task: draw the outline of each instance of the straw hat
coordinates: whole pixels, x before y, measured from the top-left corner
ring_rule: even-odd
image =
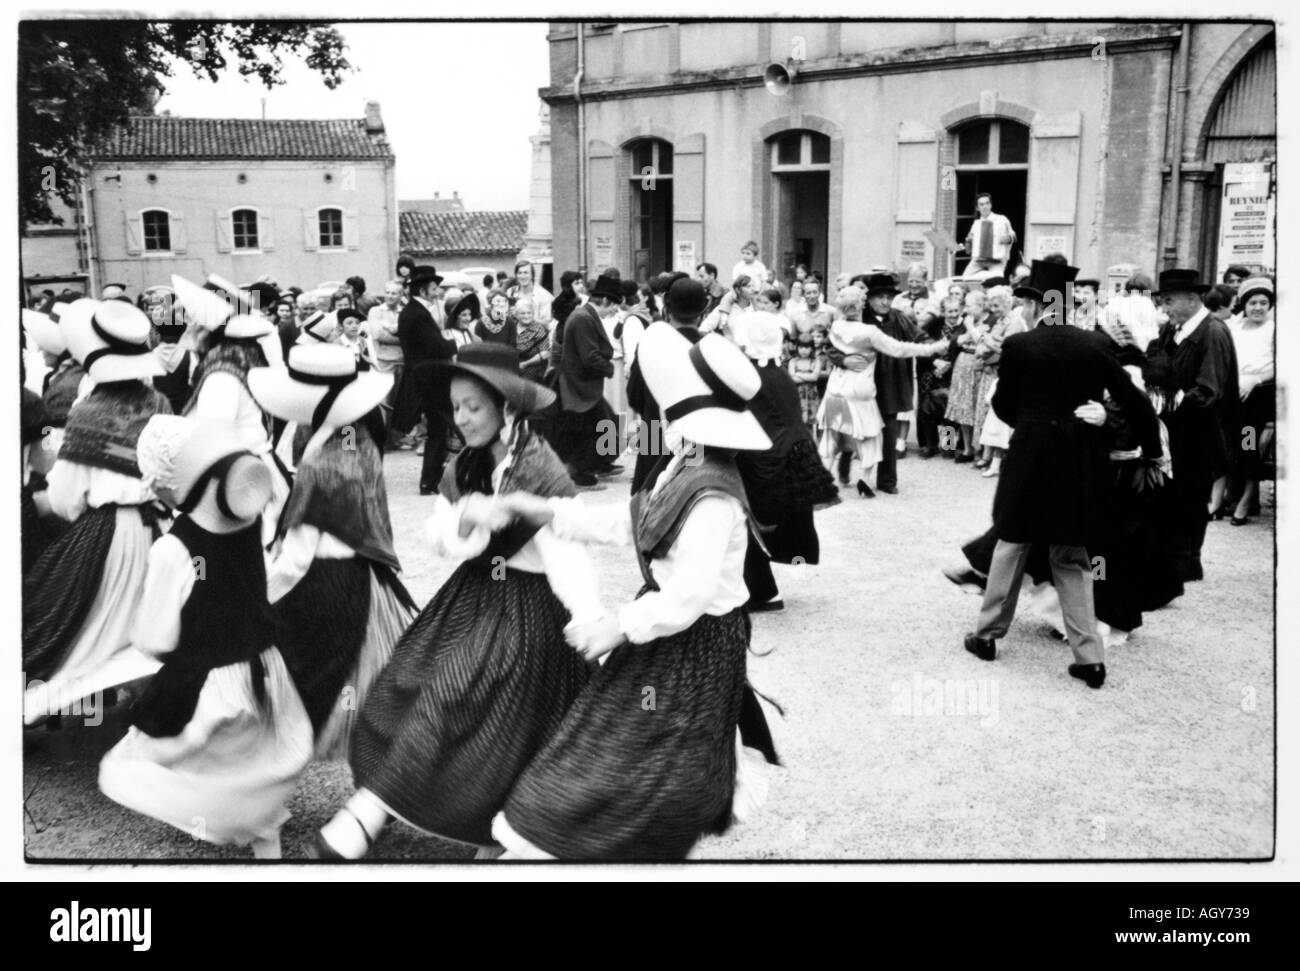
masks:
[[[432,401],[447,402],[451,380],[458,374],[467,374],[477,377],[499,392],[514,411],[526,415],[548,408],[556,400],[556,394],[553,390],[522,377],[519,370],[519,355],[516,347],[494,342],[480,342],[466,345],[459,350],[454,361],[432,361],[416,366],[417,381],[427,386]]]
[[[199,327],[208,331],[215,331],[224,325],[234,312],[230,304],[212,291],[199,286],[177,275],[171,275],[172,282],[177,301],[181,304],[192,321]]]
[[[59,356],[67,351],[67,344],[60,327],[49,315],[25,308],[22,311],[22,323],[24,328],[40,350],[48,354]]]
[[[663,416],[683,438],[699,444],[742,450],[762,451],[771,447],[771,441],[746,405],[762,387],[759,375],[741,350],[719,334],[707,334],[694,346],[672,326],[665,323],[656,323],[647,328],[638,346],[638,358],[642,375],[650,392],[659,404]]]
[[[334,322],[322,311],[316,310],[303,323],[301,330],[296,342],[297,344],[312,345],[326,344],[331,342],[334,329]]]
[[[267,412],[278,418],[294,421],[303,426],[317,428],[323,425],[340,426],[360,419],[383,401],[393,385],[393,374],[373,370],[358,373],[355,355],[348,349],[336,344],[295,345],[290,351],[287,368],[273,367],[254,367],[248,371],[248,387],[257,403]]]
[[[761,363],[768,361],[779,361],[783,350],[785,331],[777,315],[769,311],[754,311],[744,316],[744,348],[747,355],[752,359]]]
[[[108,383],[163,375],[167,372],[161,361],[151,353],[147,344],[152,324],[143,312],[130,303],[116,300],[98,301],[83,298],[74,302],[61,312],[59,326],[72,357],[83,366],[95,383]]]
[[[188,511],[196,504],[209,478],[218,478],[218,504],[223,514],[234,520],[251,520],[261,513],[271,496],[271,477],[266,465],[249,451],[233,428],[225,424],[174,415],[154,415],[144,427],[137,442],[137,459],[143,479],[168,506]]]

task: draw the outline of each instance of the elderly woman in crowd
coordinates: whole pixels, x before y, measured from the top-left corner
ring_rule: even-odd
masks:
[[[981,367],[979,390],[976,403],[976,444],[983,448],[984,458],[975,466],[985,468],[984,477],[994,477],[999,474],[1002,454],[1009,445],[1011,428],[994,414],[989,405],[996,387],[1002,345],[1007,336],[1027,331],[1027,327],[1020,314],[1012,309],[1012,290],[1006,286],[994,286],[988,291],[987,300],[989,311],[988,330],[977,340],[975,354]]]
[[[954,361],[945,418],[961,430],[961,450],[954,461],[958,464],[974,461],[975,429],[977,418],[977,405],[980,386],[980,369],[976,354],[977,344],[988,328],[988,313],[985,306],[985,293],[979,289],[965,294],[961,332],[957,335]]]
[[[1233,478],[1241,491],[1231,522],[1235,527],[1246,523],[1257,495],[1258,483],[1265,475],[1264,452],[1271,443],[1276,413],[1274,290],[1273,282],[1264,276],[1246,280],[1239,289],[1238,303],[1242,313],[1229,321],[1238,365],[1241,428],[1234,436],[1236,451]]]
[[[518,302],[522,297],[531,297],[533,301],[535,318],[549,327],[552,319],[552,303],[554,298],[551,293],[535,281],[535,269],[529,261],[518,261],[514,267],[516,283],[507,290],[507,295],[513,304]]]
[[[545,322],[537,320],[534,299],[526,296],[518,298],[513,308],[516,331],[516,343],[520,360],[520,372],[524,379],[540,383],[545,374],[549,357],[549,329]]]

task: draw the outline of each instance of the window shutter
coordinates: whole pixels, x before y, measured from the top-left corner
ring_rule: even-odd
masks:
[[[679,258],[678,244],[689,242],[694,244],[692,264],[704,259],[705,153],[705,134],[696,134],[680,139],[673,147],[673,169],[674,177],[672,189],[673,249],[674,269],[694,274],[695,267],[676,263]]]
[[[896,198],[898,207],[895,213],[894,244],[890,262],[903,267],[912,262],[932,262],[933,249],[924,233],[933,230],[936,195],[939,184],[939,164],[937,132],[916,124],[903,121],[898,129],[896,152]]]
[[[353,209],[343,211],[343,239],[345,247],[350,250],[355,250],[360,248],[357,210]]]
[[[169,215],[170,231],[171,252],[181,254],[187,252],[187,237],[185,219],[183,214],[173,213]]]
[[[1026,256],[1036,253],[1038,239],[1053,237],[1053,249],[1064,238],[1066,258],[1073,256],[1080,166],[1081,116],[1077,111],[1063,116],[1035,119],[1031,131],[1028,185],[1027,239],[1022,243]]]
[[[216,247],[219,253],[230,252],[233,248],[233,224],[231,212],[215,212],[216,230]]]
[[[257,223],[259,246],[263,252],[271,252],[274,248],[274,227],[273,214],[258,212]]]
[[[319,247],[320,236],[318,212],[306,209],[303,213],[304,237],[304,246],[307,251],[317,251]]]
[[[128,255],[138,255],[143,251],[141,217],[138,213],[133,215],[123,212],[125,247]]]

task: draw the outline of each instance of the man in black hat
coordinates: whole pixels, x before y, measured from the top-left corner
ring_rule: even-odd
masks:
[[[427,381],[420,366],[430,362],[449,361],[455,357],[456,344],[444,336],[433,316],[437,289],[442,279],[432,264],[414,267],[408,279],[410,300],[398,315],[398,335],[412,388],[403,398],[407,399],[407,407],[398,409],[400,414],[394,418],[399,432],[408,432],[415,421],[415,411],[422,411],[426,424],[427,436],[419,487],[421,496],[435,493],[440,481],[448,450],[447,438],[451,427],[448,418],[441,413],[438,402],[431,400],[424,390]]]
[[[991,404],[996,415],[1015,429],[998,481],[993,510],[996,538],[977,630],[965,637],[965,648],[987,662],[996,659],[996,641],[1006,635],[1012,621],[1031,544],[1045,544],[1075,660],[1068,673],[1099,689],[1105,681],[1104,644],[1097,630],[1093,597],[1093,566],[1086,549],[1098,532],[1101,505],[1097,489],[1108,454],[1105,432],[1084,422],[1075,412],[1084,404],[1101,400],[1106,389],[1138,432],[1148,466],[1141,471],[1145,481],[1158,482],[1161,451],[1158,425],[1152,407],[1107,348],[1105,336],[1066,326],[1065,291],[1077,268],[1035,260],[1030,281],[1013,292],[1025,300],[1027,318],[1036,321],[1035,329],[1006,338],[1002,351],[998,385]]]
[[[559,364],[560,434],[560,457],[567,463],[576,486],[592,486],[596,484],[596,472],[615,471],[611,457],[602,457],[597,454],[597,445],[601,438],[601,420],[612,420],[612,412],[604,397],[604,381],[614,375],[613,348],[602,321],[617,312],[623,300],[621,282],[615,275],[602,274],[590,290],[587,303],[578,306],[570,313],[563,329],[563,349]]]
[[[662,418],[658,404],[650,393],[641,374],[638,361],[634,361],[628,373],[627,398],[629,407],[641,418],[643,432],[638,439],[638,451],[630,490],[636,493],[659,456],[655,444],[662,442]],[[702,336],[698,328],[708,305],[707,291],[700,282],[683,275],[669,286],[666,294],[664,320],[651,323],[650,328],[662,324],[673,327],[693,344],[698,343]]]
[[[1234,344],[1228,327],[1210,314],[1200,298],[1211,286],[1202,283],[1196,270],[1173,269],[1162,272],[1154,297],[1168,315],[1168,322],[1149,351],[1145,380],[1165,393],[1161,415],[1168,429],[1172,467],[1171,500],[1166,532],[1178,573],[1185,582],[1203,579],[1201,555],[1208,519],[1208,509],[1214,480],[1226,472],[1229,452],[1226,433],[1239,402],[1238,367]]]
[[[897,458],[896,443],[900,436],[899,415],[913,410],[913,359],[877,354],[875,364],[876,399],[884,423],[881,459],[877,471],[877,491],[897,495]],[[919,331],[908,315],[890,305],[899,292],[891,273],[871,274],[867,280],[867,304],[862,321],[879,327],[887,336],[901,341],[916,342],[920,337]]]

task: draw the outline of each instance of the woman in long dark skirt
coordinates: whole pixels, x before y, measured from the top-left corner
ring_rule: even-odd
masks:
[[[747,798],[741,742],[760,748],[771,762],[777,760],[762,715],[746,683],[746,659],[750,635],[743,570],[749,519],[744,487],[732,456],[736,450],[766,450],[772,443],[745,404],[759,391],[760,379],[741,351],[720,335],[706,335],[694,346],[671,325],[656,322],[647,329],[637,349],[642,375],[668,421],[665,437],[670,454],[660,456],[631,502],[631,517],[616,507],[591,508],[574,499],[546,499],[520,494],[499,497],[499,505],[533,525],[548,524],[560,534],[595,542],[633,542],[646,584],[638,598],[593,622],[575,625],[567,636],[589,658],[606,658],[555,734],[518,779],[492,829],[510,857],[588,860],[675,860],[685,858],[703,834],[725,830]]]
[[[509,524],[506,517],[484,518],[486,496],[524,489],[546,496],[572,496],[577,493],[564,467],[542,438],[529,430],[525,417],[551,401],[554,393],[519,376],[518,351],[506,345],[480,342],[463,348],[456,363],[433,369],[430,395],[447,402],[467,445],[446,468],[427,533],[438,553],[464,560],[403,636],[360,713],[353,738],[351,760],[357,792],[323,829],[314,851],[318,859],[360,858],[391,818],[492,855],[491,819],[501,808],[517,776],[552,735],[588,677],[588,664],[564,642],[563,628],[571,621],[587,621],[600,612],[595,572],[583,548],[558,540],[550,530]]]

